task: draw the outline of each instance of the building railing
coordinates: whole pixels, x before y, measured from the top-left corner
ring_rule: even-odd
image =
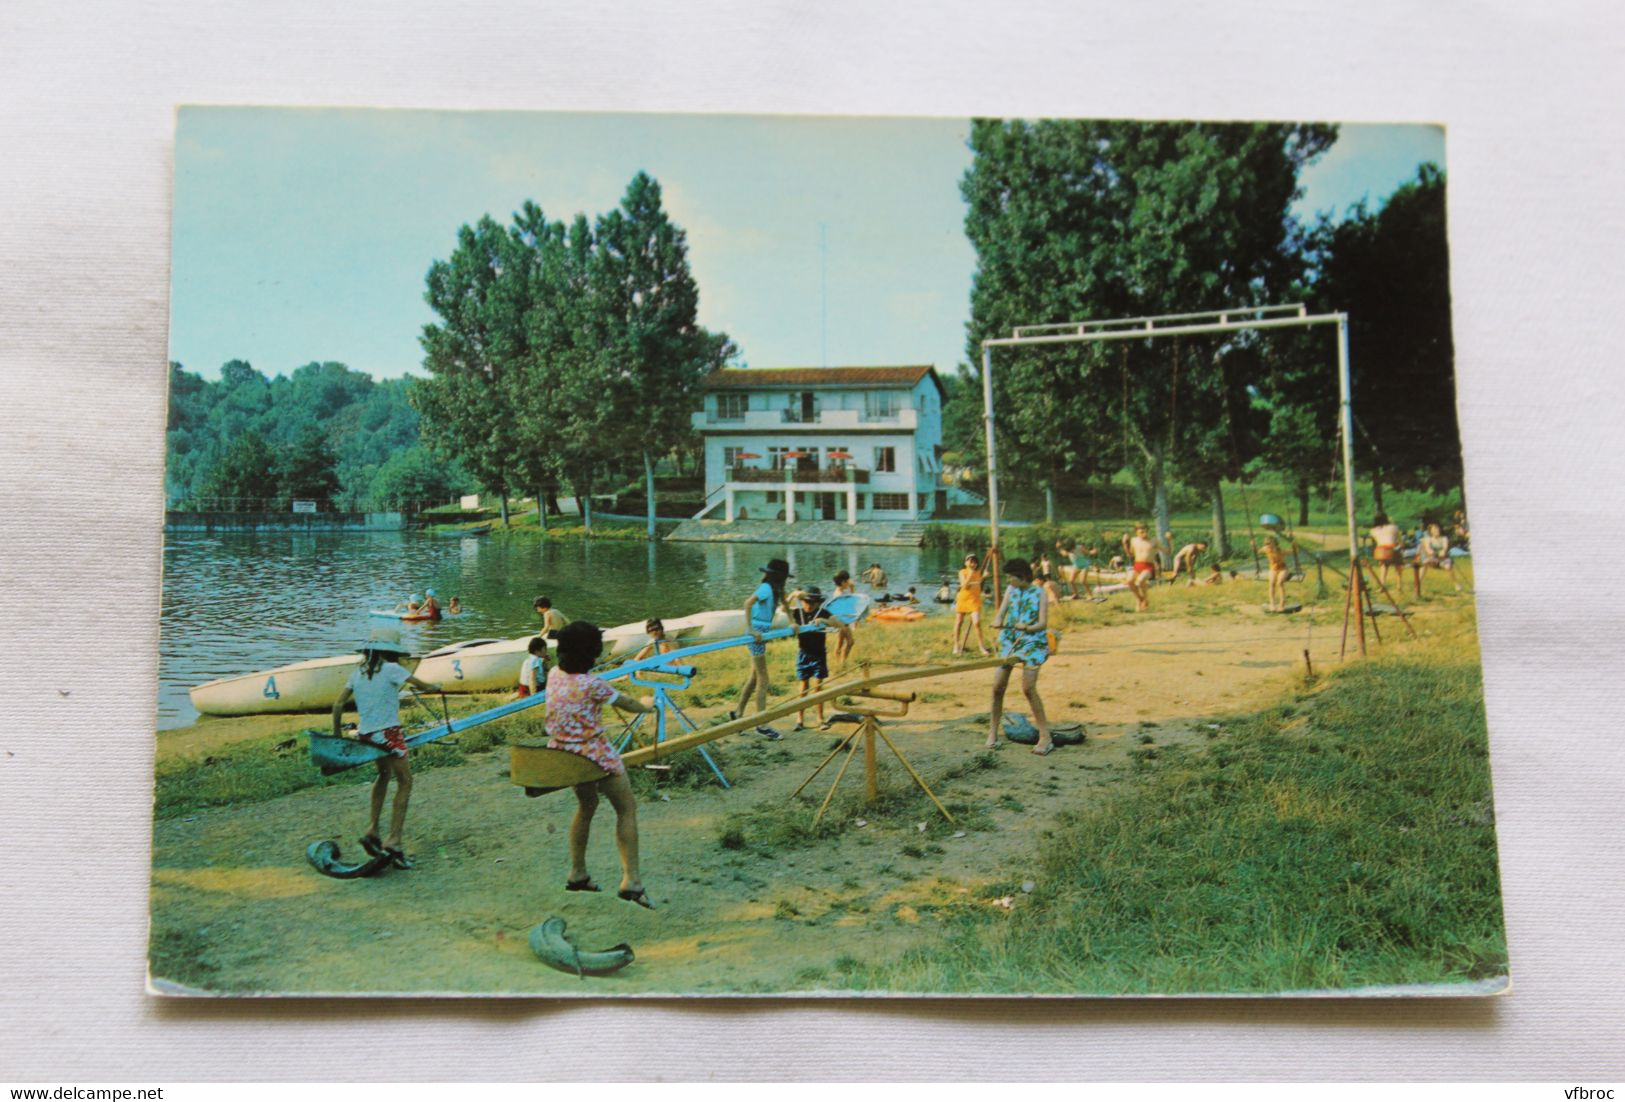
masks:
[[[877,410],[819,407],[810,412],[799,408],[782,408],[721,412],[712,408],[692,413],[691,424],[695,427],[722,426],[755,429],[770,433],[787,425],[836,430],[864,425],[888,425],[907,430],[917,427],[919,421],[918,412],[912,407],[901,406],[886,410]]]
[[[847,483],[868,484],[870,474],[868,470],[852,467],[834,467],[830,468],[792,468],[793,481],[798,483],[843,484]],[[728,469],[728,480],[735,482],[781,484],[787,481],[785,469],[736,466]]]

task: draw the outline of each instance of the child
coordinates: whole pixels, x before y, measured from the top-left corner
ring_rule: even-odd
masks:
[[[1208,548],[1208,542],[1199,540],[1180,547],[1173,560],[1173,573],[1169,580],[1171,585],[1183,573],[1188,575],[1187,586],[1197,586],[1196,565],[1199,558]]]
[[[420,611],[421,597],[416,594],[411,594],[408,599],[404,604],[398,603],[394,606],[394,610],[410,615],[415,615]]]
[[[820,689],[823,681],[829,675],[826,651],[826,635],[821,631],[803,632],[797,635],[798,649],[796,675],[800,685],[800,695],[805,696]],[[798,606],[791,609],[791,619],[798,627],[821,621],[828,623],[829,617],[823,609],[823,594],[816,584],[799,594]],[[799,712],[795,730],[806,730],[805,711]],[[817,707],[820,726],[824,725],[824,707],[821,701]]]
[[[1131,536],[1125,536],[1125,547],[1132,556],[1132,566],[1127,583],[1136,600],[1136,613],[1149,611],[1148,593],[1150,585],[1157,581],[1156,546],[1148,537],[1148,526],[1139,523]]]
[[[1040,738],[1031,752],[1041,756],[1051,753],[1055,747],[1036,685],[1040,669],[1049,656],[1048,637],[1048,603],[1042,590],[1033,584],[1033,573],[1029,562],[1014,558],[1004,565],[1011,583],[996,614],[994,627],[999,628],[1000,656],[1018,659],[1023,667],[1023,692],[1029,703]],[[995,669],[990,716],[991,725],[986,747],[992,749],[998,746],[1004,697],[1011,675],[1011,666],[1002,666]]]
[[[962,655],[968,642],[971,628],[975,630],[980,653],[985,656],[989,654],[981,622],[984,578],[978,558],[974,554],[966,556],[963,566],[959,573],[960,588],[955,603],[955,614],[952,655],[958,656]]]
[[[1285,555],[1276,537],[1272,534],[1266,540],[1261,550],[1269,563],[1269,610],[1277,612],[1285,610],[1285,594],[1284,589],[1289,573]]]
[[[941,604],[948,604],[954,601],[952,585],[949,578],[945,575],[940,578],[939,588],[933,599],[934,603]]]
[[[446,608],[446,613],[453,616],[461,614],[463,610],[460,601],[460,597],[453,595]]]
[[[1398,526],[1392,523],[1385,513],[1380,512],[1375,515],[1370,534],[1370,538],[1374,546],[1373,561],[1378,565],[1380,581],[1386,585],[1391,567],[1397,575],[1402,571],[1403,561],[1399,551],[1402,535]]]
[[[425,616],[432,620],[437,621],[442,618],[443,613],[436,598],[436,591],[432,588],[425,590],[425,599],[418,611],[419,615]]]
[[[1420,540],[1414,566],[1414,578],[1416,594],[1419,599],[1422,595],[1421,580],[1423,572],[1431,567],[1446,571],[1457,593],[1464,592],[1454,573],[1449,538],[1443,535],[1440,524],[1430,523],[1427,528],[1427,535]]]
[[[565,890],[595,892],[600,890],[586,870],[586,853],[591,823],[601,794],[608,799],[617,814],[616,843],[622,867],[619,898],[653,910],[653,904],[642,886],[639,865],[636,802],[621,758],[604,735],[600,708],[606,703],[625,713],[652,712],[652,703],[618,693],[616,689],[590,672],[602,653],[602,631],[585,621],[568,624],[559,631],[556,643],[557,665],[546,678],[548,748],[579,754],[600,766],[609,776],[573,786],[579,804],[569,830],[570,869]]]
[[[666,638],[662,620],[651,618],[645,622],[645,630],[650,640],[634,655],[633,661],[638,661],[658,655],[667,653],[676,648],[676,643]]]
[[[377,777],[372,787],[368,828],[360,840],[363,849],[373,857],[387,856],[395,867],[406,869],[413,867],[402,847],[402,831],[413,784],[399,714],[399,693],[404,685],[430,692],[440,692],[440,685],[423,682],[412,676],[397,660],[410,652],[401,644],[399,631],[392,628],[374,629],[367,643],[359,649],[363,657],[332,708],[333,737],[343,737],[342,713],[352,700],[356,703],[358,737],[363,743],[388,751],[377,763]],[[391,779],[397,784],[388,835],[380,839],[378,831],[382,809]]]
[[[849,657],[855,642],[855,637],[851,626],[844,622],[838,621],[834,659],[839,664],[844,664]],[[855,594],[855,587],[848,572],[842,569],[833,576],[834,596],[838,597]]]
[[[877,561],[871,564],[860,576],[865,583],[878,592],[884,594],[889,584],[889,577]]]
[[[538,636],[531,639],[527,647],[528,655],[521,668],[515,699],[528,697],[543,691],[547,682],[549,667],[547,642],[545,638]]]
[[[533,603],[534,610],[542,619],[541,633],[548,638],[557,639],[559,631],[570,622],[562,613],[552,607],[551,599],[546,595],[537,597]]]
[[[771,628],[776,613],[785,604],[784,583],[790,576],[788,563],[781,559],[773,559],[765,566],[758,569],[763,578],[744,605],[748,629],[754,640],[746,644],[752,667],[738,693],[736,709],[730,713],[730,719],[745,714],[754,692],[756,712],[767,708],[768,680],[766,644],[761,635]],[[771,741],[783,737],[775,728],[764,725],[756,727],[756,733]]]

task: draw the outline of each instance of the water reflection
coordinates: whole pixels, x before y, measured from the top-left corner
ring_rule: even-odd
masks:
[[[536,627],[532,600],[544,592],[568,615],[610,625],[742,605],[768,559],[781,556],[791,563],[796,582],[831,589],[832,575],[843,568],[855,576],[872,561],[881,561],[896,588],[917,583],[925,600],[956,557],[947,551],[904,548],[617,542],[578,543],[436,538],[411,533],[170,533],[166,538],[161,621],[159,727],[166,730],[195,720],[186,689],[201,682],[354,649],[380,621],[370,616],[432,586],[443,604],[458,595],[466,612],[433,624],[401,624],[404,640],[420,651],[471,638],[518,636]]]

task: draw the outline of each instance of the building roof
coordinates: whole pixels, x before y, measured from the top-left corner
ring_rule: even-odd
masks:
[[[941,397],[946,397],[945,387],[931,365],[868,367],[719,369],[711,373],[704,382],[705,390],[740,389],[795,389],[813,387],[842,388],[874,388],[913,387],[929,375]]]

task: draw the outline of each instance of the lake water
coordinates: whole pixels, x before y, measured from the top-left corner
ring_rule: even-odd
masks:
[[[960,556],[946,549],[563,541],[551,543],[485,538],[440,538],[411,533],[171,533],[166,535],[161,626],[158,727],[169,730],[197,720],[187,689],[202,682],[354,650],[382,620],[368,615],[433,587],[442,603],[459,595],[466,611],[437,623],[401,624],[403,641],[419,653],[473,638],[511,638],[537,627],[532,601],[545,593],[565,615],[608,627],[657,615],[668,618],[742,605],[769,557],[784,557],[798,581],[817,584],[829,593],[833,573],[844,568],[856,577],[871,561],[883,564],[896,591],[913,583],[928,603],[942,575],[956,570]]]

